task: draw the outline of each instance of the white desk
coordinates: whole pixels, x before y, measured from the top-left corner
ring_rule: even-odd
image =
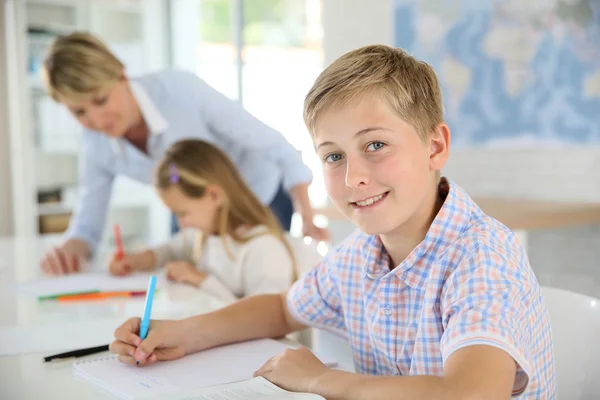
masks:
[[[11,288],[13,283],[30,279],[40,276],[39,261],[42,251],[53,243],[53,238],[41,241],[36,239],[22,240],[0,239],[0,326],[13,325],[29,325],[78,321],[82,323],[93,320],[112,318],[125,320],[130,316],[142,314],[144,299],[115,299],[99,302],[64,304],[53,302],[39,302],[35,299],[17,295]],[[43,357],[50,354],[41,353],[12,356],[0,356],[0,399],[104,399],[112,398],[90,383],[77,379],[72,372],[72,360],[48,363],[43,363]],[[157,296],[153,309],[153,318],[180,318],[217,309],[225,305],[221,301],[211,297],[193,288],[182,285],[171,284]]]

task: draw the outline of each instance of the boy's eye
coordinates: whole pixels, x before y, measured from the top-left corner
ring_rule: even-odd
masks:
[[[332,153],[334,154],[330,154],[325,157],[324,160],[329,163],[333,163],[338,161],[342,158],[341,154],[337,153]]]
[[[84,115],[85,115],[85,110],[83,109],[72,110],[73,113],[76,117],[80,117]]]
[[[385,143],[377,141],[371,143],[367,146],[367,150],[370,151],[376,151],[384,147],[385,145]]]

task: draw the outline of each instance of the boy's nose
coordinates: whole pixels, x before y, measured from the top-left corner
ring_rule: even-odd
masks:
[[[369,183],[370,179],[370,171],[368,166],[366,162],[362,160],[357,159],[353,160],[347,159],[346,170],[345,182],[347,187],[354,189],[359,188]]]

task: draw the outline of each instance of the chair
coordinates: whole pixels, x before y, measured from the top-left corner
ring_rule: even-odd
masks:
[[[557,399],[579,400],[600,398],[600,300],[565,290],[547,287],[542,287],[542,291],[548,310],[551,323],[557,380]]]

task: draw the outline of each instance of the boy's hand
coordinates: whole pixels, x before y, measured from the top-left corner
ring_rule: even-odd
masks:
[[[278,356],[273,357],[262,366],[259,370],[254,373],[254,376],[262,376],[278,386],[289,391],[310,393],[314,384],[328,369],[311,351],[304,347],[297,349],[288,349]]]
[[[184,325],[181,321],[151,321],[149,332],[145,340],[142,341],[138,335],[140,327],[141,318],[130,318],[114,332],[115,340],[110,345],[110,352],[118,355],[121,362],[129,364],[136,364],[139,360],[139,365],[146,365],[159,361],[174,360],[182,357],[187,353],[186,346],[186,331]]]
[[[195,266],[190,263],[181,261],[175,262],[169,262],[166,266],[166,274],[167,278],[176,282],[183,283],[189,283],[193,285],[198,286],[202,283],[207,276],[207,274],[197,270]]]

